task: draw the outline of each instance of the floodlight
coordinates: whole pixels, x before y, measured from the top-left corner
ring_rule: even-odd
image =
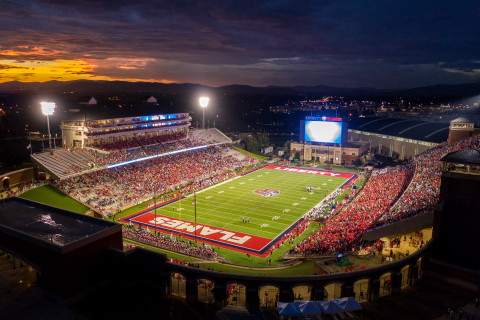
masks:
[[[49,139],[49,144],[50,150],[52,149],[51,146],[51,139],[49,121],[49,115],[53,115],[55,107],[55,103],[53,102],[41,102],[41,105],[42,113],[47,116],[48,133]]]
[[[200,106],[204,108],[207,107],[209,102],[209,98],[207,97],[201,97],[199,100]]]
[[[205,107],[209,106],[208,105],[209,99],[208,97],[200,97],[199,101],[200,105],[203,109],[202,127],[203,130],[204,128],[204,113]]]
[[[53,115],[55,107],[56,107],[54,102],[41,102],[41,106],[42,112],[43,114],[49,116],[49,115]]]

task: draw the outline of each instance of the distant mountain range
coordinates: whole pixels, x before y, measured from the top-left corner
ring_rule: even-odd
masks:
[[[16,81],[10,82],[0,83],[0,91],[4,92],[9,91],[29,91],[52,92],[133,92],[179,93],[200,92],[208,93],[212,91],[222,94],[268,94],[272,95],[293,94],[312,94],[335,95],[360,96],[419,96],[466,97],[480,95],[480,83],[474,83],[455,85],[448,85],[442,84],[409,89],[395,90],[378,89],[366,87],[352,88],[340,88],[321,85],[313,86],[278,86],[256,87],[245,85],[230,85],[215,88],[198,84],[182,83],[184,84],[170,84],[142,82],[77,80],[65,82],[56,81],[40,82],[20,82]]]

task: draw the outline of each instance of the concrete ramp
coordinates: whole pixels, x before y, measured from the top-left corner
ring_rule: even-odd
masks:
[[[408,219],[403,220],[381,227],[374,229],[363,234],[363,240],[371,241],[379,239],[385,237],[389,237],[391,238],[400,236],[427,228],[432,227],[433,223],[434,212],[422,214]]]

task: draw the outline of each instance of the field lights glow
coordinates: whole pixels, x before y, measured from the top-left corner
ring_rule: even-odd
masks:
[[[199,100],[200,106],[204,108],[207,107],[209,102],[209,98],[207,97],[201,97]]]
[[[53,115],[55,107],[56,107],[54,102],[41,102],[41,106],[42,112],[43,114],[49,116],[49,115]]]
[[[116,167],[125,165],[133,163],[147,160],[151,159],[180,153],[195,150],[204,148],[209,147],[206,145],[202,145],[204,146],[200,146],[179,150],[173,151],[168,153],[160,154],[132,160],[129,161],[116,164],[107,166],[108,170]]]

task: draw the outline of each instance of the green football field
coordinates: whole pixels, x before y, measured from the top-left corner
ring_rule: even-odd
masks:
[[[342,178],[302,173],[280,171],[268,169],[261,169],[247,175],[234,179],[197,193],[197,223],[272,239],[278,235],[317,204],[329,194],[348,179]],[[194,209],[193,194],[186,198],[163,207],[156,210],[157,214],[184,220],[194,221]],[[278,190],[280,194],[270,197],[265,197],[253,192],[265,189]],[[310,193],[305,190],[307,186],[315,187],[315,191]],[[248,218],[250,223],[243,223],[243,218]]]

